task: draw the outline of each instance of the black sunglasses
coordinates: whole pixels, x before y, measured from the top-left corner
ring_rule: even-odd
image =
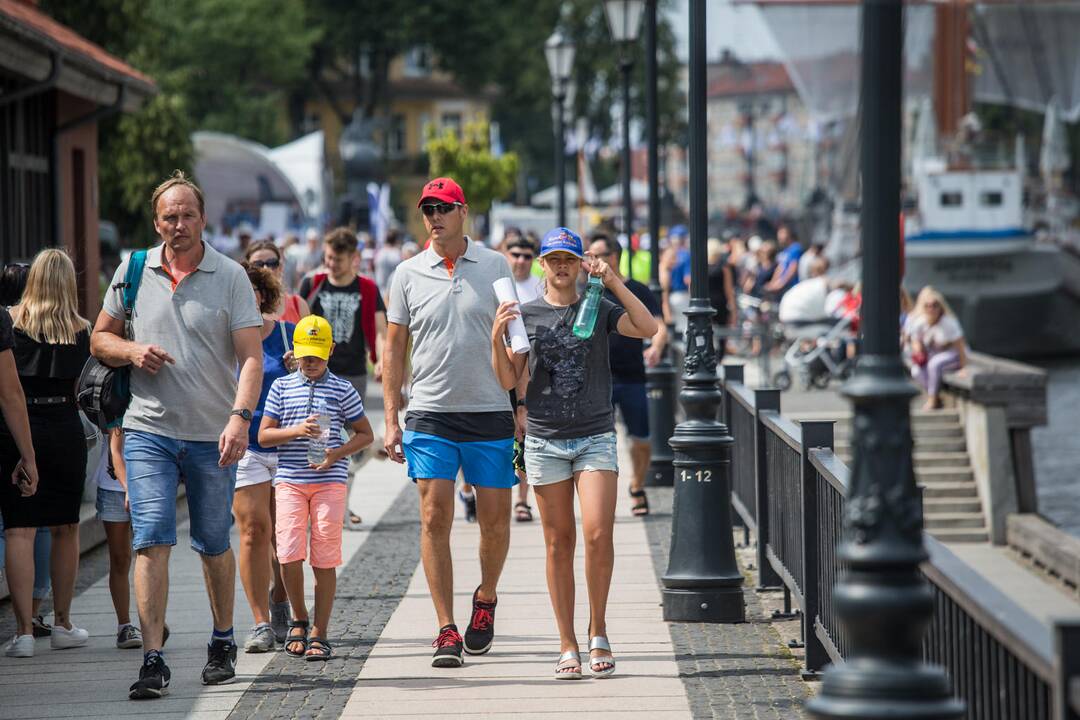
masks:
[[[276,269],[281,265],[280,260],[276,259],[268,260],[252,261],[251,264],[252,266],[262,268]]]
[[[442,215],[448,214],[462,204],[455,202],[451,203],[432,203],[420,205],[424,216],[431,217],[437,214]]]
[[[512,252],[509,253],[512,258],[522,260],[533,260],[535,256],[529,253],[516,253]]]

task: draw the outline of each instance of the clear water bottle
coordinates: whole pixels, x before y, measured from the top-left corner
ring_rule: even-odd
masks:
[[[307,456],[308,462],[313,465],[320,465],[326,461],[329,444],[331,423],[331,416],[327,410],[325,400],[320,400],[315,411],[320,432],[319,437],[309,439],[309,444]]]
[[[573,334],[577,337],[584,340],[590,339],[593,335],[603,292],[603,283],[599,276],[590,276],[585,291],[583,300],[579,308],[572,330]]]

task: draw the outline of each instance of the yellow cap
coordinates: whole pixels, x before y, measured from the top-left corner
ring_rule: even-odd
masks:
[[[298,359],[304,357],[317,357],[327,361],[333,342],[332,329],[327,320],[322,317],[314,315],[308,315],[300,320],[296,325],[293,336],[294,349],[294,356]]]

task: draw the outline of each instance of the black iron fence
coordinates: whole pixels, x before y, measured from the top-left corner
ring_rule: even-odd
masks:
[[[804,675],[815,676],[830,662],[842,663],[849,646],[833,602],[833,588],[844,570],[836,556],[850,469],[832,453],[832,422],[794,422],[780,415],[779,394],[772,390],[750,390],[743,385],[741,371],[724,366],[725,419],[735,440],[732,489],[734,510],[756,541],[761,585],[782,587],[800,610],[806,654]],[[1002,593],[932,536],[923,534],[930,559],[921,567],[934,593],[935,613],[922,646],[925,660],[947,668],[955,694],[966,702],[967,716],[973,720],[1080,720],[1080,619],[1060,620],[1048,627]]]

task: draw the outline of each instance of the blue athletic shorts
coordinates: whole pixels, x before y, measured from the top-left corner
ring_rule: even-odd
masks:
[[[409,476],[414,480],[439,478],[455,481],[461,469],[465,482],[479,487],[498,488],[510,488],[519,483],[513,468],[514,438],[484,441],[457,442],[431,434],[409,430],[403,432],[402,445],[407,462]]]
[[[644,383],[616,383],[612,387],[612,399],[613,405],[619,408],[621,416],[627,428],[628,435],[634,439],[649,440],[649,424],[646,388]]]

